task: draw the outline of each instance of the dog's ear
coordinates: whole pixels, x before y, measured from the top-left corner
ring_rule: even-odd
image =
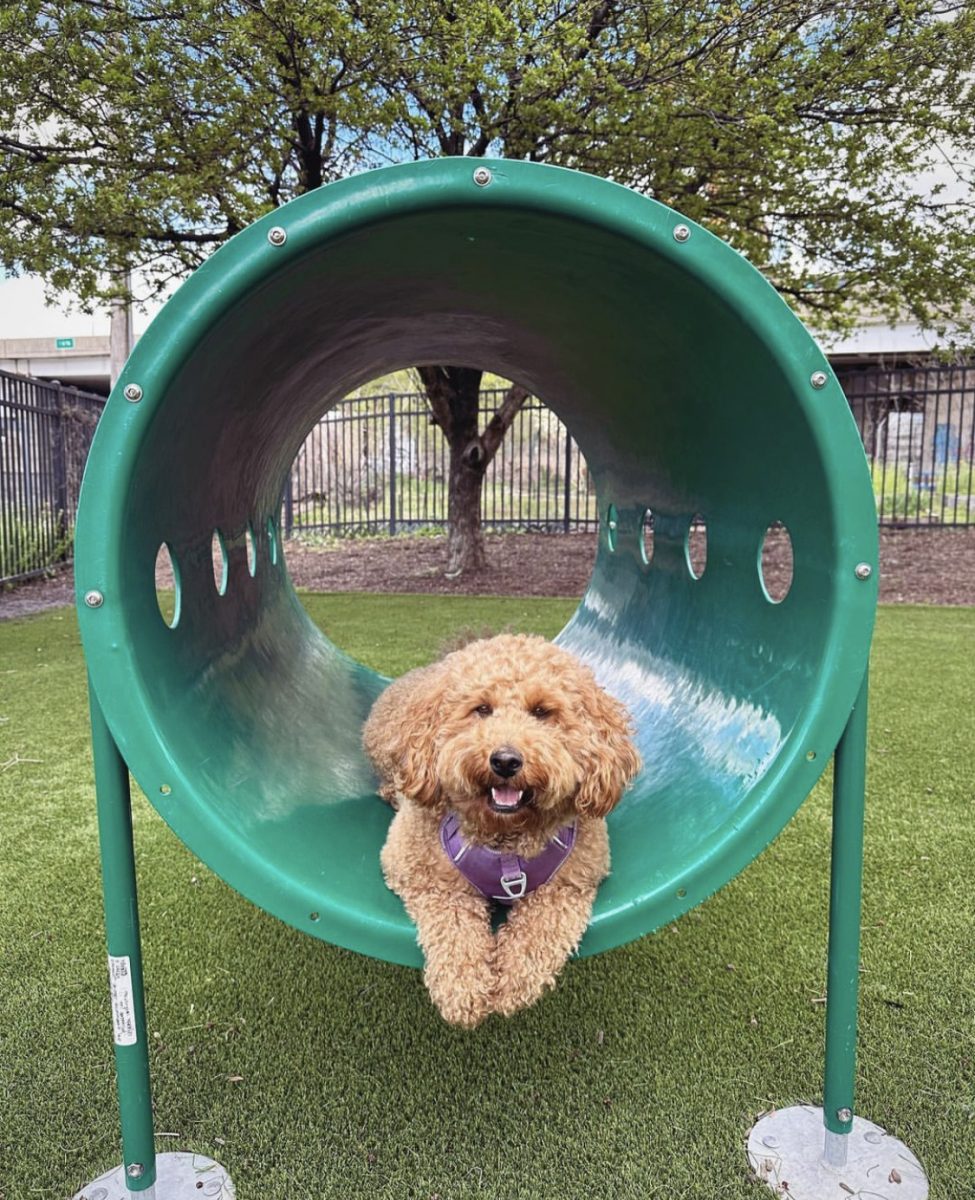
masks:
[[[629,716],[624,706],[599,687],[593,679],[592,685],[584,690],[582,697],[583,717],[590,732],[582,753],[583,778],[576,800],[576,807],[581,813],[595,817],[605,817],[618,803],[629,783],[641,769],[641,760],[632,739]]]
[[[390,685],[375,702],[363,730],[363,744],[380,777],[380,793],[393,803],[397,795],[403,795],[421,805],[434,805],[441,796],[435,772],[435,737],[440,724],[441,672],[437,663],[408,673]]]

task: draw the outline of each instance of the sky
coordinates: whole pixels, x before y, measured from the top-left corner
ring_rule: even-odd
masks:
[[[17,278],[0,278],[0,339],[109,336],[109,315],[107,309],[88,315],[66,303],[50,307],[45,304],[43,280],[35,276],[24,276]],[[134,327],[137,336],[149,325],[150,315],[135,312]]]

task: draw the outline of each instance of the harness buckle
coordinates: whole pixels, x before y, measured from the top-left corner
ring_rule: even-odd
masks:
[[[512,900],[523,898],[527,890],[527,875],[524,871],[520,871],[517,875],[503,876],[500,879],[500,883],[507,897]]]

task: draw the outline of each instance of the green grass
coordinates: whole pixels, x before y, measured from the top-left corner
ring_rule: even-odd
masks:
[[[179,844],[140,796],[135,807],[157,1124],[159,1150],[190,1148],[217,1156],[232,1169],[241,1200],[384,1199],[760,1198],[746,1174],[742,1140],[758,1111],[820,1096],[829,825],[828,795],[822,784],[771,848],[717,896],[673,926],[627,947],[570,965],[557,992],[522,1016],[465,1034],[444,1026],[426,999],[419,974],[322,945],[272,920],[235,895]],[[930,1169],[933,1200],[970,1198],[975,1147],[975,968],[973,948],[975,821],[972,805],[974,609],[882,610],[874,655],[858,1108],[905,1139]],[[82,659],[74,616],[63,611],[0,625],[0,1191],[3,1200],[64,1198],[119,1159]],[[392,674],[428,657],[451,627],[512,626],[553,633],[572,605],[565,601],[307,596],[311,615],[354,655]]]

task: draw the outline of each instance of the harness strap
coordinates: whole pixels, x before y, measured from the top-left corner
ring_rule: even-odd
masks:
[[[454,812],[447,812],[440,824],[440,841],[445,854],[458,871],[485,897],[507,906],[529,894],[554,876],[573,850],[576,837],[576,822],[562,827],[536,857],[527,859],[508,852],[498,851],[465,841],[460,832],[460,817]]]

